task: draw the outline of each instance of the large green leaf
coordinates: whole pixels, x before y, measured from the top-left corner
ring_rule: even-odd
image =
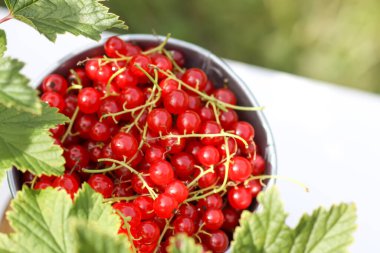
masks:
[[[120,219],[112,210],[111,205],[103,202],[103,197],[98,193],[93,190],[87,185],[77,194],[73,203],[69,195],[63,190],[48,188],[44,190],[33,190],[25,186],[23,188],[12,202],[11,207],[11,211],[8,212],[7,216],[11,226],[15,232],[8,238],[3,235],[0,238],[0,250],[10,245],[15,248],[15,252],[33,253],[37,252],[42,253],[72,253],[77,252],[75,243],[75,225],[79,222],[85,226],[93,226],[107,234],[111,238],[115,238],[120,224]]]
[[[108,12],[108,8],[101,4],[99,0],[5,0],[7,6],[13,16],[14,17],[30,25],[47,37],[50,41],[55,41],[58,34],[69,32],[75,35],[82,35],[99,41],[101,32],[114,27],[125,29],[126,25],[121,21],[117,15]]]
[[[185,235],[186,234],[180,234],[173,237],[170,240],[170,244],[168,248],[168,252],[173,253],[202,253],[203,251],[201,246],[195,243],[194,239]]]
[[[240,222],[240,226],[235,231],[232,246],[233,252],[273,253],[344,253],[353,240],[352,234],[356,227],[356,212],[354,204],[341,204],[337,206],[333,206],[327,211],[322,208],[317,209],[311,216],[305,214],[296,229],[292,229],[285,224],[287,216],[283,208],[277,188],[273,187],[258,195],[258,200],[262,207],[261,211],[253,213],[247,211],[243,212]]]
[[[94,226],[88,225],[84,225],[79,223],[76,227],[76,237],[77,253],[103,253],[107,252],[112,253],[126,253],[131,252],[129,246],[128,241],[125,236],[115,237],[108,234],[103,231],[99,230],[99,228]]]
[[[0,29],[0,57],[2,57],[7,48],[6,47],[6,35],[4,31],[5,30]]]
[[[57,113],[57,108],[51,108],[45,104],[42,107],[42,114],[37,116],[26,112],[17,111],[13,108],[7,108],[0,105],[0,170],[5,170],[15,166],[22,171],[28,170],[37,175],[45,174],[48,175],[58,175],[63,173],[64,169],[64,159],[62,156],[63,151],[61,147],[54,144],[53,138],[50,135],[48,130],[58,124],[64,123],[67,119],[64,115]]]
[[[36,90],[29,86],[28,87],[29,80],[23,75],[20,72],[24,65],[23,63],[17,60],[7,57],[5,58],[0,58],[0,104],[1,104],[7,107],[13,107],[17,109],[36,114],[41,114],[41,105],[38,98]],[[1,38],[0,43],[1,45]]]
[[[12,253],[16,252],[15,246],[9,235],[4,234],[0,234],[0,253]]]

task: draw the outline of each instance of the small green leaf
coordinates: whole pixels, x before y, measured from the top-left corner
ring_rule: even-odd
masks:
[[[87,221],[90,223],[97,222],[98,229],[110,235],[116,235],[121,223],[120,219],[117,215],[113,215],[114,213],[113,208],[108,204],[103,204],[103,197],[101,194],[97,193],[86,183],[85,183],[75,197],[74,206],[71,211],[71,216],[77,217],[83,221]],[[103,206],[103,208],[98,208],[99,206]]]
[[[2,57],[7,48],[6,45],[6,35],[4,31],[5,30],[0,29],[0,57]]]
[[[1,104],[7,107],[13,107],[17,109],[36,114],[41,114],[41,105],[39,99],[37,95],[37,90],[33,89],[32,87],[28,86],[29,80],[23,75],[20,72],[24,65],[23,63],[17,60],[7,57],[5,58],[0,58],[0,104]],[[1,45],[1,38],[0,43]]]
[[[47,37],[50,41],[55,41],[57,34],[61,34],[69,32],[75,35],[82,35],[98,41],[102,32],[113,27],[124,29],[128,27],[120,20],[118,16],[108,12],[110,10],[99,2],[102,2],[99,0],[13,0],[5,0],[7,6],[14,18],[18,19],[30,25]]]
[[[262,211],[253,214],[248,211],[243,211],[240,221],[240,226],[235,230],[234,237],[234,241],[232,245],[233,252],[261,252],[272,253],[276,252],[281,253],[286,252],[290,249],[292,242],[292,231],[285,223],[287,216],[284,210],[277,188],[273,187],[260,194],[258,197],[258,201],[262,206]]]
[[[341,204],[332,206],[328,211],[323,208],[319,208],[313,212],[311,216],[305,214],[300,221],[295,230],[296,237],[290,253],[326,253],[328,252],[343,253],[348,252],[348,246],[354,241],[352,234],[356,229],[356,208],[354,204]]]
[[[203,251],[201,246],[195,243],[194,239],[185,235],[186,234],[179,234],[170,239],[170,244],[168,248],[168,252],[173,253],[202,253]]]
[[[86,225],[79,223],[76,227],[76,240],[77,250],[74,252],[81,253],[102,253],[106,252],[113,253],[124,253],[133,252],[130,249],[127,238],[124,236],[115,237],[103,231],[99,230],[99,228],[94,226]]]
[[[57,108],[51,108],[43,103],[41,115],[35,115],[25,112],[17,111],[13,108],[7,108],[0,105],[0,170],[6,170],[15,165],[19,170],[24,171],[28,170],[36,175],[46,174],[47,175],[59,175],[63,173],[65,160],[62,156],[63,151],[61,147],[54,144],[53,138],[50,136],[49,129],[58,124],[62,124],[68,120],[64,115],[57,113]]]

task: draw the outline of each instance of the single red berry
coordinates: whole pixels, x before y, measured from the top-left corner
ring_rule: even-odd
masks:
[[[110,116],[104,117],[103,116],[108,114],[117,113],[121,111],[122,109],[117,100],[115,97],[107,97],[106,99],[102,100],[102,101],[97,111],[97,114],[101,121],[107,123],[109,126],[114,125],[121,120],[121,115],[113,116],[115,117]]]
[[[44,93],[43,93],[41,97],[41,100],[46,103],[50,105],[49,106],[58,108],[59,112],[63,113],[65,108],[65,102],[63,98],[59,93],[52,91],[48,91]]]
[[[245,141],[250,142],[253,140],[255,133],[253,126],[249,123],[244,121],[238,121],[233,125],[231,129],[235,132],[234,133],[244,139]],[[242,144],[242,142],[238,140],[238,144]]]
[[[188,101],[189,99],[188,108],[189,109],[195,111],[195,112],[199,113],[202,107],[202,102],[200,96],[196,95],[189,95]]]
[[[64,109],[62,112],[64,114],[70,118],[71,118],[75,111],[77,107],[77,100],[78,102],[77,96],[73,94],[70,94],[66,96],[64,100],[65,104]]]
[[[209,230],[218,230],[222,226],[224,221],[224,217],[222,211],[219,209],[212,209],[214,208],[206,210],[202,217],[202,220],[204,223],[205,228]]]
[[[180,135],[179,131],[177,129],[173,129],[167,136],[167,137],[160,140],[160,144],[165,147],[166,147],[168,153],[171,154],[176,154],[182,151],[184,148],[186,144],[186,138],[179,138],[174,136]]]
[[[239,223],[240,215],[240,213],[234,209],[230,207],[226,207],[228,208],[223,209],[224,221],[222,228],[226,230],[232,232],[236,227]]]
[[[200,188],[205,188],[209,187],[213,185],[217,182],[218,178],[218,174],[217,176],[216,172],[210,172],[204,175],[198,180],[198,184]],[[200,171],[198,169],[195,174],[195,177],[199,175]],[[207,170],[207,168],[204,169]]]
[[[143,92],[140,88],[136,87],[126,87],[121,93],[119,97],[119,103],[122,108],[131,109],[139,106],[144,104],[145,102],[145,96]]]
[[[73,175],[67,174],[65,174],[61,176],[56,178],[53,183],[53,187],[63,189],[73,198],[75,193],[78,191],[79,187],[79,182]]]
[[[219,116],[219,119],[222,126],[225,130],[231,130],[233,126],[238,120],[238,116],[235,110],[229,109],[226,111],[222,111]]]
[[[196,140],[193,140],[189,141],[186,147],[185,151],[190,154],[194,157],[196,157],[198,152],[199,152],[200,148],[203,147],[202,143],[200,141]]]
[[[178,90],[179,86],[179,84],[176,80],[169,78],[167,78],[163,80],[159,83],[160,88],[162,89],[161,93],[163,98],[167,96],[170,92],[174,90]]]
[[[133,202],[134,205],[140,209],[141,213],[141,219],[143,220],[147,220],[152,219],[155,215],[153,208],[153,199],[147,196],[138,196]]]
[[[219,253],[226,252],[229,244],[229,240],[226,234],[222,230],[218,230],[216,231],[212,231],[210,232],[211,236],[207,236],[205,242],[208,247],[214,252]]]
[[[151,56],[152,64],[156,66],[159,69],[158,74],[159,79],[165,78],[166,76],[165,74],[160,71],[162,71],[167,72],[167,71],[171,71],[173,68],[172,62],[171,62],[169,58],[161,54],[155,54]]]
[[[204,166],[209,167],[217,164],[220,160],[220,155],[218,150],[216,147],[209,145],[202,147],[197,154],[197,158],[200,163]]]
[[[121,89],[124,89],[128,87],[132,87],[137,85],[138,81],[138,80],[132,73],[129,69],[127,69],[118,75],[117,75],[114,80],[115,84]]]
[[[95,174],[91,176],[88,181],[89,185],[97,192],[103,195],[104,198],[109,198],[112,196],[113,188],[114,190],[114,185],[111,179],[108,177],[102,174]]]
[[[227,148],[229,152],[229,155],[231,155],[237,152],[237,143],[235,139],[227,137],[227,146],[224,140],[221,144],[220,143],[217,147],[222,158],[225,158],[227,155]]]
[[[151,69],[149,65],[152,64],[151,59],[147,56],[140,54],[133,56],[129,63],[129,69],[131,70],[132,74],[136,76],[137,77],[144,77],[147,75],[141,70],[142,68],[145,72],[150,73]]]
[[[182,182],[178,180],[174,180],[166,186],[165,191],[165,193],[175,198],[179,204],[180,203],[181,203],[187,199],[189,192],[189,191],[186,185]]]
[[[88,152],[89,153],[89,157],[92,162],[97,162],[102,156],[102,150],[104,146],[104,143],[102,142],[98,142],[89,140],[83,145]]]
[[[187,109],[189,101],[188,100],[188,95],[185,91],[181,90],[174,90],[167,94],[164,98],[164,106],[168,111],[169,112],[173,114],[178,114],[182,113]]]
[[[153,204],[154,210],[155,212],[158,217],[166,219],[170,218],[173,214],[175,209],[178,207],[178,203],[176,199],[164,193],[160,194],[159,194],[157,198],[154,201],[154,206]]]
[[[165,109],[161,108],[156,108],[158,109],[154,109],[148,114],[147,123],[150,130],[155,133],[161,133],[165,134],[169,132],[170,132],[172,125],[172,117],[170,113]]]
[[[183,152],[181,152],[171,157],[171,163],[173,166],[175,170],[176,175],[181,179],[186,179],[190,177],[194,172],[194,167],[195,163],[193,158],[190,154]]]
[[[197,208],[202,212],[207,211],[205,210],[213,208],[216,209],[221,209],[223,205],[223,201],[222,197],[218,194],[215,193],[215,194],[210,195],[205,198],[199,200],[197,204]]]
[[[137,151],[138,147],[138,143],[136,139],[132,134],[123,132],[120,132],[117,134],[112,138],[111,145],[113,153],[120,159],[121,159],[126,156],[127,160],[133,157]]]
[[[122,181],[126,180],[131,179],[133,174],[130,170],[130,169],[126,167],[122,167],[116,170],[114,170],[114,174],[118,177],[118,179]]]
[[[157,243],[158,240],[160,236],[160,230],[158,225],[153,221],[143,221],[138,228],[139,242],[143,244],[148,244]]]
[[[68,85],[66,79],[62,76],[58,74],[51,74],[44,78],[42,85],[42,88],[43,92],[51,91],[56,92],[62,95],[62,96],[66,94],[67,89]]]
[[[202,91],[205,89],[207,82],[208,81],[207,76],[201,69],[197,68],[191,68],[187,70],[186,71],[182,77],[182,81],[189,85],[190,86],[198,90]]]
[[[93,88],[91,87],[87,87],[80,90],[80,91],[78,95],[78,106],[80,111],[87,114],[95,113],[99,108],[101,104],[101,96],[99,92]]]
[[[135,194],[132,189],[128,184],[124,183],[120,183],[116,185],[115,185],[112,196],[117,197],[129,197],[134,195]]]
[[[165,158],[165,148],[161,146],[153,144],[154,145],[150,145],[150,147],[147,147],[144,153],[145,157],[145,160],[149,163],[153,163],[157,161],[164,160]]]
[[[245,158],[240,156],[236,156],[231,159],[231,160],[229,168],[229,172],[228,176],[230,180],[237,182],[242,182],[248,178],[251,175],[252,169],[251,163]]]
[[[171,50],[169,51],[171,54],[172,58],[176,63],[179,67],[183,67],[185,64],[185,58],[181,51],[175,50]]]
[[[82,168],[84,168],[88,165],[89,161],[89,156],[88,152],[83,146],[79,145],[73,145],[66,149],[64,153],[64,157],[66,162],[65,165],[68,170],[76,169],[79,170]]]
[[[132,179],[131,184],[134,191],[139,194],[145,194],[149,193],[144,183],[141,179],[140,177],[135,174],[132,177]],[[153,187],[154,185],[153,181],[152,180],[149,176],[144,175],[142,177],[149,187]],[[141,171],[142,174],[148,174],[148,171]]]
[[[208,80],[207,84],[206,82],[206,86],[204,90],[204,91],[207,95],[211,95],[214,91],[215,90],[215,86],[213,82],[210,80]]]
[[[203,122],[204,121],[214,121],[216,120],[214,111],[212,107],[210,106],[203,106],[200,110],[200,116]]]
[[[101,157],[102,158],[115,159],[115,155],[112,150],[111,143],[110,143],[106,145],[102,148]],[[113,165],[112,164],[111,162],[105,162],[105,165],[109,167]]]
[[[96,122],[91,128],[90,132],[89,133],[91,139],[95,141],[106,141],[109,139],[111,132],[110,134],[110,129],[108,125],[106,123],[102,122]]]
[[[83,87],[87,87],[91,85],[91,81],[87,75],[85,69],[81,68],[74,68],[73,71],[75,71],[68,76],[68,81],[69,79],[70,84],[81,84]],[[79,77],[80,82],[77,80]]]
[[[199,115],[194,111],[190,110],[186,110],[186,111],[178,115],[176,123],[178,130],[182,133],[196,133],[199,131],[201,124],[201,119]]]
[[[85,66],[85,70],[87,75],[90,79],[95,80],[100,66],[99,66],[101,61],[100,57],[94,57],[86,62]]]
[[[229,189],[228,194],[228,201],[232,207],[238,210],[241,210],[246,209],[251,205],[252,201],[252,197],[250,191],[243,186],[239,186],[234,188]]]
[[[261,192],[263,187],[259,180],[250,180],[246,186],[247,190],[248,188],[252,196],[252,198],[256,198],[259,193]]]
[[[204,134],[220,134],[221,130],[222,130],[218,123],[214,121],[206,121],[208,122],[204,122],[201,126],[199,133]],[[201,142],[206,145],[218,145],[222,143],[224,141],[222,136],[216,136],[214,137],[207,137],[201,138]]]
[[[79,115],[75,121],[74,126],[74,130],[79,133],[79,135],[83,138],[89,138],[89,136],[91,129],[95,124],[97,122],[97,118],[93,115],[87,114],[82,114],[84,115]]]
[[[49,187],[53,187],[53,183],[52,182],[44,181],[39,181],[34,185],[34,189],[37,190],[41,190],[45,189]]]
[[[259,175],[261,175],[265,173],[266,164],[265,160],[262,156],[257,154],[256,157],[256,159],[255,160],[253,156],[251,160],[250,159],[252,166],[252,174],[256,176]]]
[[[134,56],[138,54],[142,51],[140,47],[129,42],[126,42],[125,46],[127,50],[126,56]]]
[[[116,36],[111,36],[113,37],[108,38],[104,45],[104,48],[107,55],[112,58],[118,58],[124,55],[126,55],[127,51],[124,41]]]
[[[191,236],[197,231],[195,231],[196,229],[194,221],[188,217],[184,216],[180,216],[176,218],[173,223],[174,231],[175,234],[181,233],[185,233],[189,236]]]
[[[124,226],[124,222],[125,218],[129,218],[129,222],[128,222],[131,227],[136,227],[140,224],[141,220],[141,213],[139,209],[131,203],[121,202],[117,203],[116,202],[113,206],[113,209],[115,209],[117,214],[120,216],[122,223],[122,227]]]
[[[103,65],[99,66],[97,73],[96,71],[95,81],[99,82],[103,84],[107,84],[109,80],[113,73],[112,72],[112,68],[111,66],[107,64],[108,65]]]
[[[63,136],[66,130],[66,128],[64,124],[60,124],[55,127],[50,129],[49,131],[51,132],[53,137],[55,138],[59,138]]]
[[[237,101],[235,94],[229,89],[227,88],[220,88],[216,90],[215,90],[213,94],[215,98],[225,103],[232,104],[232,105],[236,105]]]
[[[170,163],[166,161],[163,160],[159,161],[153,162],[149,170],[150,176],[153,182],[157,185],[166,185],[173,181],[174,177],[174,174],[173,169]]]

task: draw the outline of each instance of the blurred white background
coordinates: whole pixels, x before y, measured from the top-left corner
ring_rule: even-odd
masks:
[[[265,112],[273,131],[277,147],[278,159],[278,174],[296,179],[306,184],[310,189],[310,193],[305,193],[302,188],[286,181],[277,180],[287,209],[290,214],[288,223],[294,225],[304,212],[309,212],[320,205],[329,206],[333,203],[344,201],[356,203],[358,210],[358,229],[355,235],[355,242],[351,248],[352,252],[379,253],[380,247],[378,241],[380,234],[380,206],[379,202],[380,168],[380,96],[339,87],[274,71],[259,68],[236,62],[228,61],[234,70],[251,88],[256,97],[265,108]],[[23,72],[34,81],[39,77],[47,67],[69,53],[74,53],[75,49],[95,42],[83,38],[69,35],[59,36],[56,45],[50,42],[28,26],[20,22],[12,20],[0,25],[6,31],[8,42],[7,55],[24,61],[26,65]],[[10,198],[6,182],[2,183],[0,198],[0,214]],[[4,9],[0,9],[0,17],[7,15]],[[32,82],[34,86],[39,85]]]

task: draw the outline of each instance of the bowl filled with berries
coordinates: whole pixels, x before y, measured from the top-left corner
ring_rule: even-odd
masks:
[[[36,189],[51,187],[63,189],[73,197],[83,183],[87,183],[96,191],[102,194],[105,200],[111,203],[116,212],[124,218],[122,223],[128,222],[130,229],[121,226],[119,232],[127,234],[139,252],[165,252],[165,246],[172,235],[182,232],[195,238],[205,249],[214,252],[224,252],[228,249],[231,235],[238,223],[242,210],[249,209],[253,211],[257,208],[255,198],[265,185],[273,183],[272,177],[276,174],[276,156],[272,134],[264,115],[250,88],[219,58],[201,47],[179,40],[150,35],[127,35],[118,37],[113,36],[96,45],[77,51],[61,60],[45,72],[39,87],[41,100],[56,108],[71,120],[50,130],[57,144],[64,148],[65,172],[62,176],[48,176],[36,177],[29,173],[21,173],[15,167],[7,174],[13,196],[25,183]]]

